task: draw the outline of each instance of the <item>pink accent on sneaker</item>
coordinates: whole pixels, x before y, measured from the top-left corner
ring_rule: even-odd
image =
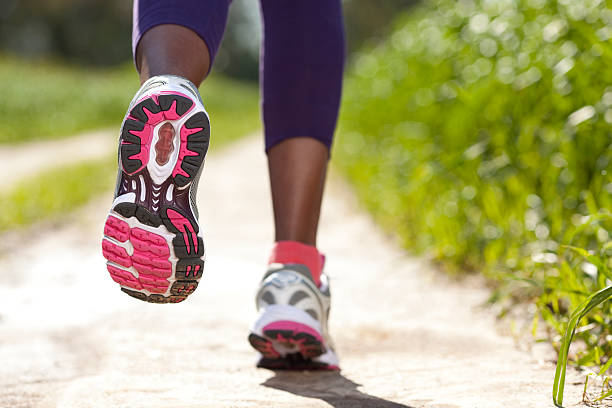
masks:
[[[189,277],[190,275],[191,273],[195,279],[197,277],[199,272],[200,272],[201,266],[198,264],[195,265],[187,265],[186,267],[185,278]]]
[[[176,120],[190,113],[195,107],[195,102],[183,115],[179,115],[176,111],[176,101],[173,102],[169,109],[155,114],[151,113],[146,107],[143,108],[143,112],[146,108],[148,118],[147,123],[154,125],[158,124],[163,120]],[[193,102],[194,98],[180,92],[172,91],[164,91],[157,93],[143,96],[132,105],[135,106],[147,99],[152,99],[159,107],[159,95],[175,95],[185,97]],[[128,118],[136,120],[133,116],[129,115]]]
[[[187,286],[177,287],[176,289],[176,293],[179,295],[187,295],[192,294],[196,287],[195,285],[189,285]]]
[[[302,333],[306,333],[312,335],[316,339],[321,342],[323,342],[323,338],[319,332],[311,327],[297,322],[289,321],[277,321],[267,325],[263,328],[263,332],[270,330],[276,330],[291,331],[295,334]]]
[[[164,269],[167,268],[171,268],[171,263],[167,260],[163,258],[156,258],[152,257],[148,254],[140,252],[135,251],[131,258],[135,266],[137,264],[151,266],[155,268],[160,268]]]
[[[149,154],[150,146],[153,134],[153,126],[147,123],[141,131],[131,130],[130,133],[140,139],[140,149],[139,153],[129,156],[129,159],[135,159],[140,160],[142,164],[140,168],[133,172],[132,174],[136,173],[140,171],[147,165],[149,158]],[[123,141],[122,140],[122,144],[130,144]]]
[[[171,222],[178,230],[182,232],[184,241],[186,245],[186,250],[189,255],[191,252],[191,246],[188,237],[188,233],[190,233],[194,243],[194,253],[197,253],[198,249],[198,243],[197,236],[190,222],[186,218],[176,211],[172,209],[168,209],[167,214]]]
[[[158,95],[154,95],[154,99],[159,105],[158,96],[163,94],[166,95],[176,95],[184,97],[194,102],[190,108],[182,115],[179,115],[176,111],[176,101],[174,101],[168,110],[164,112],[164,116],[166,120],[175,120],[180,118],[190,113],[195,107],[194,98],[182,93],[173,91],[162,91]]]
[[[273,263],[290,264],[299,264],[307,266],[316,285],[320,287],[320,276],[322,271],[324,260],[324,256],[320,253],[316,247],[295,241],[278,241],[273,248],[269,260],[269,264]]]
[[[130,240],[136,251],[141,252],[145,252],[147,251],[158,257],[167,259],[170,253],[168,245],[163,237],[144,230],[139,228],[132,228]]]
[[[186,115],[194,109],[195,103],[181,116],[176,111],[176,101],[174,101],[167,111],[161,111],[157,113],[153,113],[145,107],[142,108],[148,118],[142,131],[133,130],[129,132],[140,139],[140,144],[141,148],[139,153],[129,156],[129,159],[137,159],[141,161],[142,165],[140,168],[130,174],[136,173],[142,170],[148,163],[153,135],[153,128],[164,120],[176,120]],[[179,92],[162,92],[159,94],[154,94],[141,98],[134,106],[146,99],[152,99],[155,103],[159,105],[158,95],[163,94],[181,96],[190,99],[193,103],[193,98]],[[130,115],[127,118],[140,122],[139,120]],[[174,130],[173,128],[172,139],[174,136]],[[168,156],[173,151],[169,150]],[[123,141],[122,144],[130,144]],[[162,141],[162,145],[168,141]],[[182,161],[179,155],[179,163]]]
[[[192,151],[187,148],[188,138],[191,135],[203,130],[203,128],[194,128],[190,129],[185,126],[183,126],[180,131],[180,146],[178,159],[172,174],[173,178],[174,177],[180,174],[188,178],[190,177],[181,167],[183,161],[185,157],[193,156],[197,156],[200,154]]]
[[[163,237],[140,228],[132,228],[130,241],[134,248],[134,252],[131,258],[135,269],[139,272],[139,280],[145,289],[155,293],[162,293],[167,290],[169,283],[165,278],[172,276],[172,265],[168,260],[170,253],[167,242]]]
[[[154,293],[162,293],[166,292],[167,288],[167,284],[165,287],[153,285],[145,284],[143,283],[142,285],[144,289],[146,289],[151,292]]]
[[[132,238],[136,237],[138,239],[144,241],[148,241],[156,246],[166,246],[167,248],[167,243],[165,239],[161,236],[157,234],[136,227],[131,230],[131,234]]]
[[[272,342],[267,339],[261,337],[257,337],[252,340],[253,347],[262,354],[265,358],[276,359],[281,358],[281,356],[274,348]]]
[[[119,227],[128,231],[121,231],[122,237],[127,236],[134,249],[133,255],[129,256],[124,248],[104,239],[102,245],[104,257],[110,261],[127,268],[131,266],[137,271],[139,276],[135,277],[130,271],[121,269],[111,265],[107,266],[112,278],[121,285],[136,289],[145,289],[153,293],[165,293],[170,283],[165,279],[172,276],[172,264],[168,259],[170,252],[168,245],[164,237],[140,228],[130,229],[127,223],[115,217],[109,216],[106,224],[114,234]]]
[[[113,238],[121,242],[125,242],[129,237],[129,233],[130,229],[127,223],[115,217],[109,216],[105,223],[104,230],[104,234],[109,237]]]
[[[340,371],[340,367],[336,365],[328,365],[324,367],[323,370],[336,371]]]
[[[142,289],[142,286],[138,280],[128,271],[115,267],[111,265],[107,265],[107,269],[109,272],[113,280],[121,285],[129,287],[135,289]]]
[[[172,274],[172,270],[171,265],[168,261],[168,266],[162,268],[138,262],[135,260],[133,260],[133,265],[136,270],[141,274],[147,274],[161,278],[169,278]],[[166,281],[166,286],[168,284]]]
[[[167,280],[157,278],[156,276],[144,274],[139,274],[139,281],[144,285],[153,285],[161,288],[165,291],[166,287],[167,289],[168,284]]]
[[[113,262],[125,267],[129,267],[132,265],[132,261],[124,248],[117,245],[105,239],[102,242],[102,246],[103,256],[107,259]]]

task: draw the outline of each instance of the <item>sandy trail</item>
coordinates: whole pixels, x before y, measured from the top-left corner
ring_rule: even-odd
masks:
[[[117,147],[117,138],[112,136],[117,132],[112,129],[88,132],[66,139],[29,142],[13,146],[0,146],[0,173],[3,177],[0,181],[0,187],[5,190],[13,186],[26,177],[37,174],[45,169],[60,165],[67,165],[89,160],[103,158],[116,151]]]
[[[375,227],[340,180],[332,176],[324,205],[320,244],[328,256],[327,269],[332,278],[333,303],[331,328],[341,356],[342,373],[274,372],[254,368],[255,355],[245,339],[254,314],[254,294],[272,239],[272,220],[264,155],[260,139],[250,138],[211,154],[206,164],[198,197],[208,256],[204,279],[195,294],[179,305],[146,304],[124,295],[107,275],[99,247],[103,222],[111,199],[105,196],[61,225],[38,234],[36,228],[11,236],[13,249],[0,260],[0,407],[128,407],[132,408],[243,407],[552,407],[550,396],[554,367],[516,349],[512,340],[497,333],[492,312],[479,309],[488,292],[479,285],[451,283],[424,261],[409,257]],[[580,378],[570,374],[566,402],[580,401]]]

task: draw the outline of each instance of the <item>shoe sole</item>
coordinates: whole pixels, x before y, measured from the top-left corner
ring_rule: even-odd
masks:
[[[275,321],[264,326],[261,331],[262,335],[252,332],[248,335],[248,340],[252,347],[260,353],[261,357],[257,364],[258,367],[276,370],[339,370],[338,365],[326,363],[326,361],[316,359],[321,356],[328,352],[321,334],[311,327],[294,321]]]
[[[202,238],[198,236],[199,228],[190,197],[192,183],[197,180],[207,151],[210,137],[209,119],[205,111],[196,109],[196,103],[187,95],[177,92],[160,91],[147,96],[136,103],[122,125],[119,147],[120,169],[117,195],[105,224],[102,250],[111,278],[120,285],[122,291],[138,299],[154,303],[177,303],[182,301],[196,289],[203,272],[205,251]]]

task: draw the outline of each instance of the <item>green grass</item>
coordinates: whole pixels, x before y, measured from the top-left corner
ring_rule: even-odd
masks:
[[[47,62],[34,64],[4,57],[0,59],[0,85],[5,93],[0,100],[0,107],[3,111],[3,119],[0,123],[0,143],[12,143],[71,136],[75,132],[111,126],[118,130],[109,134],[115,139],[126,108],[139,85],[137,76],[130,64],[113,69],[94,71]],[[23,181],[14,189],[0,194],[0,204],[3,209],[0,215],[0,231],[23,226],[50,217],[63,214],[76,208],[102,192],[112,190],[116,175],[116,155],[105,159],[53,169]],[[257,84],[237,81],[212,74],[203,85],[200,90],[211,119],[211,149],[224,145],[260,128]]]
[[[67,66],[47,61],[26,61],[5,56],[0,58],[0,87],[4,96],[0,99],[0,109],[3,115],[0,125],[0,143],[19,143],[33,140],[66,137],[85,130],[118,125],[132,96],[138,88],[138,79],[133,69],[127,64],[119,68],[108,70]]]
[[[105,159],[92,162],[55,168],[40,175],[21,182],[17,187],[6,193],[0,195],[3,210],[0,214],[0,231],[18,227],[56,215],[63,214],[76,208],[86,203],[94,196],[99,195],[101,191],[109,191],[114,184],[116,173],[116,157],[109,157]]]
[[[68,137],[78,132],[105,127],[119,127],[127,106],[139,86],[138,75],[130,62],[112,69],[85,68],[48,61],[27,61],[0,55],[0,87],[3,96],[0,100],[0,110],[3,116],[0,122],[0,143],[18,143],[35,140]],[[213,74],[201,86],[201,92],[211,119],[213,130],[212,146],[225,140],[233,140],[259,127],[257,84],[237,81]]]
[[[612,94],[611,1],[558,2],[549,0],[491,1],[461,2],[442,0],[427,3],[412,13],[400,17],[392,34],[382,43],[361,52],[349,69],[341,118],[341,129],[335,155],[339,167],[348,175],[363,203],[387,229],[398,234],[407,249],[430,254],[448,272],[482,271],[496,285],[491,300],[501,303],[505,312],[518,302],[535,304],[534,326],[544,321],[554,346],[559,348],[570,314],[592,294],[611,285],[612,249],[611,239],[612,221]],[[605,364],[612,357],[612,302],[604,302],[581,319],[575,338],[584,345],[575,355],[574,363],[585,365]]]
[[[213,73],[210,78],[206,80],[200,88],[200,92],[211,121],[211,137],[210,148],[214,149],[248,134],[261,130],[257,84],[249,82],[243,82],[230,79],[221,76],[217,76]]]

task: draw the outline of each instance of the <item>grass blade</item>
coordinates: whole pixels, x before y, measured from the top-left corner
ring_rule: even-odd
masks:
[[[582,318],[594,308],[612,297],[612,285],[595,293],[582,303],[577,308],[571,315],[565,334],[562,340],[557,363],[553,387],[553,401],[556,407],[562,408],[564,387],[565,383],[565,378],[567,366],[567,361],[570,345],[578,324]]]

